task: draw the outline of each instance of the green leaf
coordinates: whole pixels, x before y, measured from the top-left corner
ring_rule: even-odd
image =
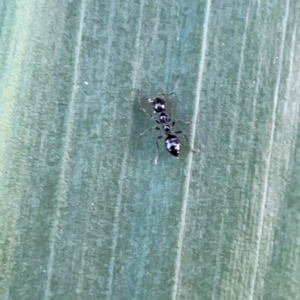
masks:
[[[300,177],[299,90],[299,6],[296,1],[180,1],[50,1],[26,0],[22,2],[3,0],[0,4],[1,47],[0,52],[0,206],[0,299],[15,299],[150,299],[299,299],[300,268],[299,263],[300,248],[299,181]],[[182,151],[178,160],[167,153],[161,139],[157,164],[153,162],[157,154],[155,139],[161,133],[153,131],[138,139],[139,134],[156,123],[140,110],[137,94],[139,88],[142,104],[151,114],[151,107],[145,99],[176,90],[167,101],[167,113],[174,119],[193,120],[191,126],[176,122],[176,130],[187,132],[191,146],[199,151],[193,154],[181,134]]]

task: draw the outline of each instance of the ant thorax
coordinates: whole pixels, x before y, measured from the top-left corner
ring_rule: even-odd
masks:
[[[167,123],[168,122],[168,118],[166,114],[165,113],[161,113],[159,117],[159,118],[160,123],[164,124],[162,123]]]

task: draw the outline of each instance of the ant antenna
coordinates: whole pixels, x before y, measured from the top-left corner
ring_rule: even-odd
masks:
[[[163,100],[167,97],[175,93],[174,91],[172,92],[167,94],[163,93],[162,92],[161,97]]]

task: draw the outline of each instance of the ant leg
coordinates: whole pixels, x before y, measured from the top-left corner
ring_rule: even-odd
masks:
[[[189,124],[193,123],[193,120],[192,119],[187,121],[181,120],[182,119],[178,119],[174,121],[173,124],[174,124],[173,127],[175,124],[175,122],[180,122],[185,124]]]
[[[188,137],[187,136],[185,132],[181,131],[176,131],[175,134],[183,134],[187,142],[189,143]],[[174,121],[173,123],[175,123]]]
[[[162,136],[158,136],[156,139],[157,152],[157,156],[155,158],[154,163],[157,164],[157,162],[159,155],[159,151],[158,153],[159,147],[158,140],[164,137]]]
[[[171,122],[172,111],[172,107],[171,110],[167,120],[167,122]]]
[[[196,149],[192,148],[189,142],[189,140],[185,132],[181,131],[176,131],[175,134],[183,134],[186,140],[189,145],[191,151],[195,153],[198,152]]]
[[[149,114],[143,106],[142,108],[141,101],[140,90],[138,89],[137,93],[138,103],[139,101],[140,110],[144,111],[143,112],[157,123],[159,124],[161,123],[152,116],[154,115]],[[152,103],[154,99],[149,98],[147,103]]]
[[[145,131],[143,133],[139,134],[139,137],[143,136],[145,134],[153,129],[160,130],[160,128],[158,127],[153,127],[149,128]]]
[[[175,120],[181,122],[185,124],[189,124],[193,123],[193,119],[187,120],[189,121],[183,121],[185,120],[177,119],[179,120]]]
[[[156,141],[157,151],[159,148],[158,140],[162,138],[163,138],[163,136],[159,136],[156,138]]]
[[[173,121],[172,126],[174,126],[176,122],[180,122],[186,124],[190,124],[194,121],[192,119],[187,121],[184,121],[180,119],[177,119]],[[173,110],[173,107],[171,107],[170,116],[168,119],[168,123],[169,121],[170,123],[172,114]]]
[[[171,106],[171,108],[169,116],[167,120],[167,122],[171,122],[172,115],[173,111],[173,106]]]

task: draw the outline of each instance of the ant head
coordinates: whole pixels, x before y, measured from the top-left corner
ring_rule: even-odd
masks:
[[[156,99],[152,99],[154,112],[159,113],[163,112],[164,110],[165,112],[165,101],[163,99],[159,98],[154,98]]]
[[[164,100],[165,98],[166,97],[174,93],[175,92],[172,92],[168,94],[162,93],[160,97],[154,98],[148,98],[148,103],[153,103],[154,114],[155,113],[160,113],[164,111],[165,111],[166,107],[166,101]]]

